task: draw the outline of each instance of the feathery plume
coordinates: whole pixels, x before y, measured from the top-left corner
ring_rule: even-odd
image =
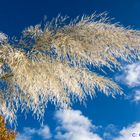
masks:
[[[38,119],[43,118],[45,109],[48,102],[52,102],[59,108],[65,109],[71,107],[73,101],[77,99],[83,103],[88,95],[92,97],[96,95],[96,89],[102,92],[106,95],[111,95],[113,98],[117,94],[123,95],[121,88],[117,84],[107,77],[101,75],[90,71],[87,66],[91,64],[98,69],[103,69],[104,66],[109,68],[110,70],[116,68],[121,68],[121,63],[120,59],[130,63],[134,59],[139,59],[140,47],[140,31],[125,28],[117,24],[111,24],[107,18],[102,15],[96,15],[94,14],[90,16],[84,16],[81,18],[77,18],[68,24],[64,24],[68,17],[63,18],[60,16],[45,25],[43,30],[40,25],[32,26],[23,31],[23,35],[20,39],[18,45],[12,44],[5,42],[0,45],[0,63],[1,69],[6,69],[5,71],[0,73],[0,78],[4,85],[4,89],[1,89],[0,96],[0,104],[3,108],[0,107],[0,114],[6,114],[7,119],[11,121],[16,120],[16,113],[19,107],[21,107],[23,111],[32,110],[34,115],[35,113]]]

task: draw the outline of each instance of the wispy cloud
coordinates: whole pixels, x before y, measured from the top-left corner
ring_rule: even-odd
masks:
[[[16,140],[31,140],[31,137],[27,135],[22,134],[18,134],[16,138]]]
[[[120,132],[120,136],[117,136],[119,137],[112,139],[115,140],[134,140],[132,139],[136,140],[140,139],[139,133],[140,135],[140,122],[137,123],[134,123],[131,125],[125,128],[125,126]]]
[[[25,127],[22,133],[17,135],[17,140],[33,140],[34,136],[37,135],[40,137],[42,138],[40,139],[46,140],[50,139],[52,136],[49,128],[46,124],[45,126],[40,128],[41,129],[36,129],[28,127]]]
[[[116,137],[117,137],[120,130],[121,129],[117,128],[119,127],[113,124],[109,124],[105,127],[102,127],[102,131],[103,135],[102,133],[103,140],[112,140]]]
[[[124,128],[119,128],[118,126],[111,124],[110,123],[107,127],[103,128],[104,132],[102,138],[103,136],[103,140],[139,140],[140,138],[140,122],[135,122],[127,126],[122,127]]]
[[[139,101],[140,103],[140,90],[136,90],[134,95],[133,100],[138,103]]]

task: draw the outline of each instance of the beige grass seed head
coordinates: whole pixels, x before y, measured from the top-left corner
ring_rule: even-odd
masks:
[[[5,90],[0,92],[0,104],[3,108],[0,107],[0,112],[2,115],[7,112],[6,117],[12,122],[16,117],[16,112],[21,107],[23,111],[30,109],[39,119],[43,118],[44,112],[49,100],[59,108],[65,109],[70,107],[74,99],[78,99],[83,103],[88,95],[92,97],[96,94],[96,88],[107,95],[115,96],[117,94],[123,94],[123,93],[119,86],[110,79],[89,70],[86,65],[92,64],[98,68],[105,66],[112,70],[114,66],[117,68],[122,66],[118,58],[128,62],[132,61],[132,58],[136,59],[139,55],[140,49],[140,32],[138,31],[125,28],[117,24],[111,24],[102,14],[97,16],[94,13],[93,15],[75,19],[74,21],[69,24],[64,24],[64,26],[58,26],[67,19],[60,16],[51,22],[46,24],[45,28],[42,30],[40,24],[34,27],[32,26],[23,31],[23,35],[19,41],[18,47],[11,45],[6,42],[1,44],[0,49],[0,60],[1,66],[8,65],[11,69],[10,73],[1,74],[1,80],[6,81],[7,87]],[[9,113],[9,108],[11,109],[11,113]],[[100,17],[100,21],[96,19]]]

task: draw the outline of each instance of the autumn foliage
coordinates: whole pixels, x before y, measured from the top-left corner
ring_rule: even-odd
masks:
[[[4,119],[1,115],[0,117],[0,140],[15,140],[16,137],[16,133],[10,130],[9,130],[6,128]]]

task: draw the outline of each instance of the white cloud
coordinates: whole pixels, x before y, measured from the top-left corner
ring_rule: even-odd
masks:
[[[130,86],[135,87],[136,86],[140,86],[140,63],[136,63],[128,65],[127,65],[125,69],[125,73],[121,78],[121,80],[125,81],[127,85],[128,84]]]
[[[94,130],[95,132],[96,128],[87,117],[83,116],[81,112],[76,110],[77,111],[72,110],[69,110],[65,111],[58,111],[55,116],[59,121],[60,125],[61,126],[57,127],[57,133],[55,137],[56,139],[61,140],[102,140],[102,138],[97,134],[93,132]]]
[[[120,132],[120,136],[116,138],[112,139],[115,140],[134,140],[132,139],[136,140],[140,139],[140,135],[139,137],[140,131],[140,121],[139,123],[135,123],[127,127],[122,129]]]
[[[26,127],[23,129],[23,133],[22,133],[17,136],[17,140],[33,140],[36,135],[40,136],[41,140],[50,140],[51,138],[57,140],[94,140],[102,140],[102,138],[97,134],[94,132],[99,128],[94,125],[93,125],[89,119],[83,115],[82,115],[81,111],[76,110],[66,110],[64,111],[57,111],[55,115],[56,121],[58,122],[58,126],[56,127],[54,135],[52,135],[48,126],[46,125],[43,127],[39,129],[29,128],[31,127]]]
[[[140,101],[140,88],[139,90],[140,84],[140,62],[138,63],[130,64],[125,67],[124,70],[123,74],[122,74],[118,76],[116,76],[116,80],[120,82],[122,82],[130,87],[132,87],[130,88],[134,90],[130,92],[132,93],[128,95],[127,93],[126,99],[128,99],[136,103],[139,103]]]
[[[107,126],[103,128],[103,139],[106,140],[113,140],[113,138],[117,136],[119,132],[119,130],[118,126],[117,126],[113,124],[108,124]]]
[[[35,135],[36,135],[40,136],[43,140],[47,140],[51,138],[52,137],[49,127],[46,125],[40,128],[41,129],[36,129],[28,127],[26,127],[24,128],[23,133],[17,135],[17,140],[32,140]]]
[[[48,139],[52,137],[52,135],[51,135],[49,127],[45,125],[44,127],[39,129],[37,133],[39,135],[45,139]]]
[[[123,82],[128,85],[132,87],[140,86],[140,63],[133,63],[135,64],[130,64],[124,67],[124,71],[122,75],[116,76],[116,80],[121,81],[119,82]]]
[[[134,139],[135,140],[140,139],[140,122],[136,123],[133,123],[133,124],[123,128],[122,130],[115,125],[111,124],[105,127],[97,126],[93,125],[90,120],[81,113],[81,111],[77,110],[67,110],[63,111],[57,111],[55,115],[55,118],[57,122],[57,126],[53,134],[50,131],[49,127],[46,124],[45,126],[40,128],[40,129],[29,128],[29,127],[24,128],[23,133],[17,136],[17,140],[34,140],[35,137],[38,136],[40,137],[40,140],[52,140],[50,139],[57,140],[130,140]],[[99,132],[100,134],[102,136],[99,136]],[[98,130],[98,134],[97,132]]]
[[[126,70],[126,80],[128,85],[133,86],[139,86],[140,84],[140,63],[134,63],[136,64],[132,64],[127,66],[125,72]]]
[[[30,137],[23,134],[18,134],[16,138],[16,140],[30,140],[31,138]]]
[[[133,101],[138,103],[139,101],[140,103],[140,90],[136,90],[133,98]]]

